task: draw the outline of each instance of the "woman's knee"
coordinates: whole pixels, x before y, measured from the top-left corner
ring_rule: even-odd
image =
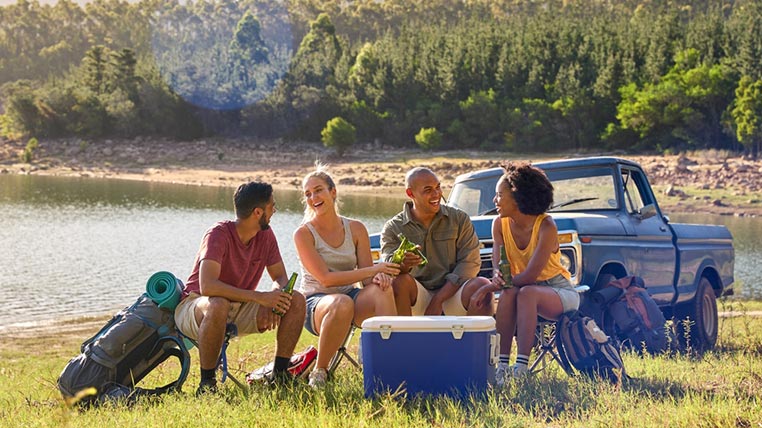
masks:
[[[332,300],[328,307],[327,306],[326,314],[331,314],[334,316],[342,318],[342,319],[347,317],[351,318],[354,313],[354,302],[350,296],[343,294],[337,294]]]

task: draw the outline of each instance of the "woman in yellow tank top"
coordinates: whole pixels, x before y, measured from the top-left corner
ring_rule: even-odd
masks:
[[[497,376],[498,385],[503,384],[508,377],[525,375],[528,370],[528,362],[533,344],[538,315],[550,319],[556,319],[564,312],[577,309],[579,305],[579,297],[569,280],[570,274],[560,263],[560,251],[556,226],[552,218],[546,213],[553,201],[553,186],[543,171],[525,162],[517,163],[509,162],[504,165],[505,173],[497,183],[494,201],[499,215],[493,222],[492,229],[493,245],[493,266],[498,266],[500,245],[504,245],[511,267],[513,285],[508,288],[498,269],[494,271],[491,286],[485,286],[483,292],[501,291],[496,315],[497,331],[501,334],[500,355]],[[514,366],[507,365],[515,330],[518,355]]]

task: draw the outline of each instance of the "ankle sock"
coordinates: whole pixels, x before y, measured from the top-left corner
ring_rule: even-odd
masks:
[[[217,369],[203,369],[203,368],[199,371],[201,371],[201,381],[212,381],[216,380],[215,374],[216,370]]]
[[[280,357],[276,356],[274,361],[273,372],[274,373],[281,373],[285,372],[288,368],[290,362],[290,358],[286,357]]]
[[[509,361],[510,355],[508,354],[500,354],[499,357],[499,363],[508,365]]]
[[[516,365],[521,366],[526,366],[528,365],[529,357],[528,355],[520,354],[518,354],[516,360]]]

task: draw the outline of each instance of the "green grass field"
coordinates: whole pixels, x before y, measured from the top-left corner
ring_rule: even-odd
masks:
[[[73,427],[168,426],[341,427],[567,427],[762,427],[762,317],[752,312],[762,310],[762,302],[729,301],[720,303],[720,311],[741,312],[739,316],[721,317],[719,343],[715,350],[702,356],[690,355],[642,357],[630,352],[624,354],[625,365],[633,380],[619,386],[566,376],[555,364],[536,376],[511,383],[504,388],[488,391],[487,396],[467,400],[407,398],[401,395],[364,399],[361,372],[345,362],[340,367],[334,381],[324,391],[313,391],[304,384],[276,390],[257,385],[246,395],[228,381],[219,395],[198,399],[193,396],[198,380],[197,353],[191,350],[193,361],[190,375],[182,393],[165,396],[159,400],[142,400],[132,406],[116,405],[84,410],[66,407],[55,386],[56,378],[68,360],[76,354],[80,343],[86,336],[58,335],[42,338],[0,337],[0,426],[69,426]],[[274,351],[274,335],[269,333],[233,340],[228,351],[229,363],[233,373],[242,379],[246,373],[269,361]],[[147,387],[171,380],[177,369],[176,363],[168,363],[156,370],[147,380]],[[304,332],[298,350],[315,343],[315,338]],[[352,348],[355,352],[359,335],[355,335]]]

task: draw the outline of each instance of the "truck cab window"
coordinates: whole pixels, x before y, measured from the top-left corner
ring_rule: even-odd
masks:
[[[627,210],[630,214],[638,214],[645,204],[643,196],[638,182],[640,181],[636,173],[630,170],[624,169],[622,171],[622,175],[625,197],[625,202]]]

